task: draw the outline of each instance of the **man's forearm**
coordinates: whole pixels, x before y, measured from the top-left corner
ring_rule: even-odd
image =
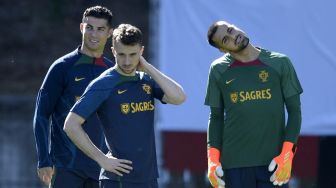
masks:
[[[211,107],[210,110],[211,111],[209,117],[208,127],[207,136],[207,142],[208,148],[214,147],[221,151],[222,147],[222,135],[224,127],[224,109],[221,108]]]
[[[34,124],[33,129],[36,143],[36,147],[38,156],[38,168],[49,167],[53,166],[49,155],[48,147],[49,145],[48,139],[49,141],[49,133],[48,135],[50,128],[49,121],[47,121],[47,119],[43,117],[39,117],[35,116],[34,119]]]
[[[300,132],[301,126],[301,107],[300,96],[298,95],[296,95],[286,99],[286,106],[288,114],[288,117],[286,129],[285,141],[288,141],[293,143],[296,144]]]
[[[96,147],[92,142],[84,130],[83,131],[82,125],[84,121],[85,120],[76,114],[71,112],[70,112],[65,121],[64,128],[64,130],[68,136],[76,146],[80,149],[87,155],[98,163],[100,163],[105,156],[103,152]]]

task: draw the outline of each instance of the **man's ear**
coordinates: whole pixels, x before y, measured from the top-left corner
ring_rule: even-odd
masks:
[[[116,52],[113,46],[111,47],[112,53],[114,56],[115,58],[116,56]]]
[[[109,29],[108,38],[110,38],[112,36],[113,32],[114,29],[112,28]]]
[[[80,30],[83,35],[84,26],[84,23],[80,23]]]
[[[144,50],[144,46],[141,46],[140,54],[142,57]]]
[[[227,53],[227,52],[228,51],[223,48],[218,48],[220,52]]]

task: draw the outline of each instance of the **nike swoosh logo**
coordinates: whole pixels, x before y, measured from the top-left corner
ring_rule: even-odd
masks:
[[[121,94],[127,91],[127,89],[125,90],[118,90],[117,93],[120,94]]]
[[[86,78],[85,77],[79,78],[75,77],[75,81],[77,82],[82,80]]]
[[[230,84],[231,82],[235,80],[236,79],[232,79],[230,80],[226,80],[225,84],[226,82],[226,84]]]

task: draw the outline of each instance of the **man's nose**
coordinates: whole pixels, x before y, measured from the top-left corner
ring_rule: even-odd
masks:
[[[131,63],[130,58],[126,56],[125,61],[125,65],[130,65]]]
[[[97,31],[96,30],[92,30],[91,35],[91,36],[96,37],[97,35]]]

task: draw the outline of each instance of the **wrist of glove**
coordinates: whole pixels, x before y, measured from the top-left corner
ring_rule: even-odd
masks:
[[[211,184],[214,188],[223,188],[225,187],[225,183],[221,178],[224,174],[222,167],[219,161],[219,159],[220,153],[218,149],[214,148],[209,148],[208,151],[208,178]]]
[[[283,183],[284,184],[288,183],[289,179],[290,179],[292,166],[292,162],[296,149],[295,145],[293,143],[289,142],[284,142],[283,145],[281,153],[276,157],[272,160],[268,168],[268,169],[271,173],[273,170],[274,172],[271,177],[270,176],[270,181],[275,185],[279,185],[280,187]],[[275,171],[274,170],[276,167]]]

